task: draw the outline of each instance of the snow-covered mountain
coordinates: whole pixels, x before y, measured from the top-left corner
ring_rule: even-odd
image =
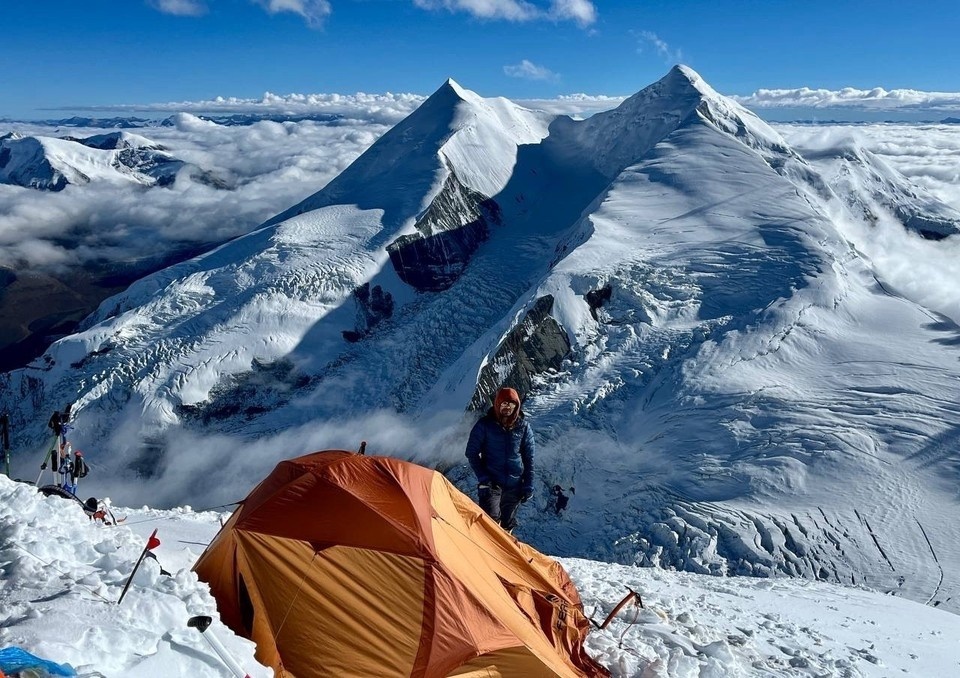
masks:
[[[874,154],[850,140],[840,146],[800,148],[803,157],[814,165],[849,209],[867,223],[874,224],[887,215],[923,237],[937,240],[960,233],[960,212],[942,202],[919,186],[912,185],[905,177]]]
[[[175,158],[161,146],[142,136],[123,131],[83,138],[34,136],[24,136],[14,133],[0,137],[0,183],[44,190],[59,191],[71,184],[83,184],[93,181],[131,182],[147,185],[170,186],[181,171],[189,172],[192,179],[217,187],[226,187],[214,174]]]
[[[465,409],[482,409],[496,386],[519,387],[540,439],[538,493],[520,531],[542,550],[718,573],[766,575],[782,573],[874,587],[952,610],[959,609],[955,436],[960,417],[953,393],[960,374],[957,319],[936,314],[885,285],[844,233],[886,189],[860,194],[867,180],[846,184],[807,159],[752,113],[714,91],[691,69],[679,67],[614,110],[581,121],[529,111],[502,99],[483,99],[449,81],[321,191],[265,223],[262,228],[203,256],[152,275],[103,303],[79,333],[58,342],[28,368],[0,376],[2,405],[10,410],[19,446],[39,445],[50,410],[76,399],[77,443],[94,449],[118,481],[103,481],[112,493],[174,503],[199,495],[226,501],[286,455],[369,440],[378,451],[414,455],[442,466],[466,489],[472,481],[461,463]],[[946,223],[936,204],[918,199],[908,209],[922,223]],[[863,154],[890,186],[902,182]],[[563,512],[555,504],[558,490],[570,499]]]

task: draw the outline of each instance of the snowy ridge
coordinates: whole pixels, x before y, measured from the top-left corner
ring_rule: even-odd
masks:
[[[162,146],[141,135],[125,131],[120,131],[96,135],[80,139],[72,139],[86,146],[103,150],[138,148],[161,151],[165,150]]]
[[[801,148],[802,155],[815,166],[849,210],[872,226],[882,219],[893,220],[929,239],[940,239],[960,233],[960,212],[937,199],[921,187],[912,185],[898,172],[873,154],[849,140],[846,144],[830,148]]]
[[[715,92],[692,70],[680,66],[615,110],[583,121],[543,116],[500,100],[481,99],[450,81],[322,190],[245,237],[140,281],[105,303],[78,334],[60,341],[28,369],[0,376],[21,444],[42,439],[48,412],[76,393],[79,444],[96,446],[120,476],[154,475],[168,502],[202,492],[226,501],[245,480],[217,484],[220,468],[240,456],[253,477],[281,456],[326,446],[353,447],[361,437],[383,450],[441,466],[468,492],[473,481],[462,465],[463,412],[484,388],[510,377],[522,382],[541,443],[538,495],[529,505],[522,536],[544,550],[725,574],[794,575],[868,585],[948,609],[959,609],[957,527],[954,488],[959,463],[951,444],[960,419],[952,394],[959,375],[956,323],[889,289],[850,241],[847,221],[861,218],[838,198],[852,188],[823,175],[755,116]],[[437,251],[444,285],[417,287],[409,281]],[[577,490],[563,514],[551,505],[553,485]],[[230,437],[206,450],[198,435]],[[177,470],[189,454],[190,475]],[[159,449],[172,463],[156,462]]]
[[[748,146],[766,153],[790,153],[789,148],[779,134],[754,114],[732,100],[718,94],[695,72],[687,66],[675,66],[664,78],[627,99],[614,110],[597,114],[580,123],[562,119],[571,130],[571,134],[592,157],[598,170],[611,179],[643,156],[658,142],[694,116],[737,138]]]
[[[388,226],[398,223],[409,226],[411,219],[427,207],[447,178],[448,163],[466,186],[487,196],[496,196],[510,177],[519,145],[537,143],[546,136],[550,116],[524,109],[504,99],[483,99],[449,79],[413,113],[381,137],[356,161],[321,191],[266,223],[278,223],[292,216],[337,203],[365,205],[373,194],[376,206],[386,209]],[[390,218],[395,209],[397,217]]]
[[[142,136],[124,131],[85,138],[7,135],[0,139],[0,182],[34,189],[60,191],[72,184],[84,184],[90,182],[132,182],[148,186],[156,185],[167,186],[174,182],[178,172],[187,166],[198,180],[220,187],[220,181],[213,175],[172,156],[159,145]]]

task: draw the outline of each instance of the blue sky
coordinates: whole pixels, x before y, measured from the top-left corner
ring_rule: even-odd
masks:
[[[259,97],[266,93],[433,92],[448,76],[485,96],[547,98],[574,93],[628,95],[657,80],[677,61],[690,65],[723,95],[749,95],[762,88],[885,89],[960,92],[960,15],[955,0],[925,0],[921,3],[843,0],[743,0],[739,2],[658,0],[139,0],[47,0],[43,2],[7,2],[4,7],[4,39],[0,44],[0,117],[56,117],[47,109],[206,100],[216,97]]]

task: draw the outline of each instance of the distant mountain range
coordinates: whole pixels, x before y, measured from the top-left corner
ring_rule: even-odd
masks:
[[[344,426],[378,451],[420,455],[469,491],[473,481],[461,462],[464,429],[500,385],[519,389],[539,437],[538,488],[521,529],[544,550],[719,574],[792,575],[870,586],[953,610],[960,610],[960,523],[956,500],[960,328],[954,319],[935,314],[889,287],[845,236],[845,222],[908,229],[932,241],[957,236],[959,216],[868,153],[852,147],[834,156],[807,158],[753,113],[718,93],[690,68],[678,67],[613,110],[580,120],[524,109],[505,99],[484,99],[450,80],[319,192],[212,252],[154,273],[104,302],[79,328],[26,367],[0,375],[0,406],[10,412],[17,445],[25,448],[44,440],[49,412],[75,399],[77,444],[91,449],[143,499],[163,486],[170,502],[232,500],[222,470],[255,443]],[[244,469],[266,469],[291,451],[278,443],[271,458],[245,457]],[[422,450],[381,423],[384,412],[416,432]],[[230,437],[230,458],[203,448],[201,436]],[[557,487],[573,497],[562,515],[551,500]],[[157,460],[188,462],[190,473]]]
[[[9,119],[0,119],[0,123],[28,122],[33,125],[43,125],[53,127],[99,128],[100,129],[125,129],[146,128],[160,126],[173,126],[175,122],[173,117],[159,118],[121,117],[100,118],[77,116],[67,118],[32,121],[21,121]],[[344,118],[338,114],[308,113],[299,114],[287,113],[234,113],[232,114],[196,114],[200,119],[227,126],[236,126],[251,125],[261,121],[284,122],[300,122],[304,121],[333,122]],[[788,123],[816,125],[854,125],[867,123],[836,119],[801,118],[778,120],[779,123]],[[960,124],[960,118],[948,117],[947,118],[910,121],[915,124]],[[898,123],[899,120],[892,119],[884,121],[872,121],[868,124],[880,122]]]
[[[111,261],[107,258],[73,264],[66,262],[53,271],[0,267],[0,371],[20,367],[39,355],[55,340],[75,330],[79,322],[105,298],[123,289],[133,281],[156,270],[203,252],[220,243],[174,242],[153,253],[143,246],[144,254],[127,261]],[[59,192],[71,185],[79,187],[89,184],[128,185],[165,188],[185,179],[217,189],[228,189],[230,185],[215,172],[177,158],[161,145],[145,137],[124,130],[80,138],[68,136],[57,138],[9,133],[0,137],[0,183],[42,191]],[[107,212],[102,218],[105,225],[112,223]]]
[[[6,119],[0,120],[5,123],[28,122],[33,125],[56,127],[91,128],[108,129],[131,129],[164,126],[173,126],[175,122],[174,117],[158,118],[122,117],[99,118],[93,117],[72,116],[67,118],[32,121],[21,121]],[[199,119],[227,126],[251,125],[261,121],[284,122],[300,122],[305,121],[332,122],[342,119],[343,115],[318,113],[293,114],[277,113],[235,113],[218,115],[196,114]]]
[[[4,183],[43,190],[60,191],[70,184],[83,184],[92,181],[129,181],[146,185],[170,186],[182,170],[188,172],[193,180],[218,188],[227,188],[226,183],[211,172],[184,162],[172,156],[161,146],[142,136],[123,131],[82,138],[31,136],[9,133],[0,137],[0,183]]]

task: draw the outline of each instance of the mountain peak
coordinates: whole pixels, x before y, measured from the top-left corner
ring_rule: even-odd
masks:
[[[596,114],[582,123],[577,133],[581,144],[593,149],[597,169],[611,178],[640,158],[664,138],[681,126],[699,120],[735,137],[744,143],[764,153],[770,152],[781,153],[785,147],[782,138],[755,115],[732,100],[718,93],[692,68],[678,63],[663,78],[626,99],[615,109]]]
[[[677,64],[659,81],[651,86],[659,89],[662,96],[673,97],[671,98],[687,97],[715,99],[722,97],[706,81],[700,74],[688,66],[681,64]]]
[[[468,92],[463,88],[452,78],[448,78],[442,86],[441,88],[449,88],[455,93],[462,98]]]
[[[697,87],[700,82],[705,84],[703,78],[692,68],[683,64],[675,64],[665,77],[679,79],[683,79],[690,83],[691,86]]]
[[[429,101],[432,106],[448,107],[455,106],[461,102],[471,101],[479,97],[472,92],[464,88],[451,78],[449,78],[423,103],[427,104]]]

